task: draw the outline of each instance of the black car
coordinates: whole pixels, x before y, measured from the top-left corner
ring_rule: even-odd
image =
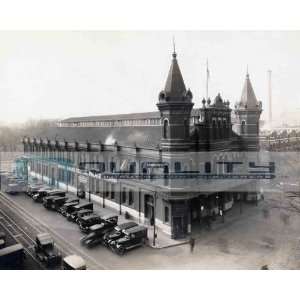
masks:
[[[66,218],[70,221],[76,222],[77,218],[77,215],[80,210],[87,209],[93,210],[93,203],[91,202],[87,202],[89,203],[82,203],[75,206],[74,207],[72,211],[73,212],[67,213]]]
[[[35,250],[36,255],[40,261],[44,262],[47,266],[48,267],[56,265],[61,263],[61,256],[58,252],[54,245],[54,242],[50,234],[46,233],[42,233],[37,235],[36,239]]]
[[[66,216],[71,213],[71,212],[75,209],[73,208],[79,204],[79,199],[74,199],[71,201],[69,201],[69,198],[68,200],[58,211],[64,216]]]
[[[88,228],[89,234],[84,237],[81,239],[81,243],[85,244],[85,245],[90,247],[103,242],[103,238],[105,234],[111,231],[116,225],[118,220],[118,216],[116,215],[108,215],[104,217],[101,217],[101,222],[100,224],[96,224],[89,227]]]
[[[93,210],[89,209],[83,209],[77,212],[77,217],[76,222],[79,223],[77,222],[81,219],[80,218],[91,215],[92,213],[93,215]]]
[[[130,221],[131,222],[128,222],[115,226],[113,230],[105,234],[103,238],[103,244],[107,246],[113,241],[118,239],[124,236],[124,231],[133,227],[138,226],[138,224],[134,222]]]
[[[48,197],[44,197],[43,202],[43,206],[48,209],[56,210],[57,211],[60,207],[64,205],[68,198],[65,196],[46,196]]]
[[[124,236],[116,240],[111,242],[109,245],[111,249],[115,252],[120,255],[124,255],[125,252],[129,250],[143,245],[147,239],[147,228],[143,226],[138,226],[125,230],[124,231]]]
[[[100,215],[94,213],[92,214],[91,214],[84,216],[80,218],[78,218],[77,222],[79,226],[81,231],[86,233],[88,232],[90,227],[96,224],[101,224],[103,221]]]
[[[27,187],[27,189],[25,193],[29,196],[32,197],[33,195],[39,191],[39,189],[43,188],[44,186],[44,184],[38,183],[40,184],[35,183],[33,184],[29,184]]]
[[[55,196],[65,197],[66,195],[65,191],[59,190],[51,190],[47,189],[45,190],[41,190],[36,194],[33,196],[33,200],[36,202],[42,202],[44,197]]]
[[[43,197],[48,195],[48,192],[52,190],[50,187],[42,187],[44,188],[39,188],[37,191],[32,193],[31,195],[32,199],[36,202],[42,202]]]

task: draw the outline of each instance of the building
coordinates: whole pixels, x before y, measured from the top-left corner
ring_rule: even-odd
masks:
[[[227,152],[255,151],[259,150],[259,121],[262,110],[261,102],[257,100],[250,81],[249,74],[247,74],[240,102],[235,106],[233,113],[229,101],[225,101],[219,93],[214,100],[202,99],[200,107],[196,107],[191,90],[186,88],[177,60],[177,55],[174,51],[165,87],[159,94],[156,112],[72,118],[63,120],[54,128],[49,128],[33,137],[25,137],[23,141],[25,153],[29,160],[29,171],[32,176],[36,176],[51,184],[75,192],[79,189],[84,190],[88,199],[116,209],[121,214],[127,212],[139,222],[152,226],[156,226],[175,239],[185,237],[193,230],[193,224],[198,224],[208,216],[222,214],[233,205],[235,201],[256,197],[256,193],[235,191],[234,187],[216,186],[213,182],[208,183],[205,179],[190,180],[185,174],[219,174],[226,173],[225,165],[213,163],[217,161],[225,161]],[[232,121],[232,112],[235,116],[234,125]]]

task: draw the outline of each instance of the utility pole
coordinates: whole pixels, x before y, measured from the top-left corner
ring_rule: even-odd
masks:
[[[268,88],[269,104],[269,124],[272,124],[272,71],[270,70],[268,70]]]

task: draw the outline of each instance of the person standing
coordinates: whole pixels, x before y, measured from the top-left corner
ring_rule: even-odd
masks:
[[[190,252],[193,253],[195,245],[195,239],[191,237],[189,241],[190,247]]]

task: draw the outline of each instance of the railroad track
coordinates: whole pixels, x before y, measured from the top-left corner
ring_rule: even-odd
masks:
[[[17,223],[9,216],[2,210],[0,210],[0,223],[2,227],[6,230],[17,243],[21,243],[22,244],[27,255],[29,255],[33,260],[41,269],[45,269],[44,265],[36,258],[34,248],[34,241]]]
[[[1,209],[1,205],[5,207],[4,209],[9,210],[11,214],[15,215],[22,219],[26,222],[26,227],[30,227],[30,231],[34,231],[34,237],[39,233],[45,232],[49,232],[55,241],[56,247],[64,256],[69,255],[76,253],[82,256],[86,261],[88,269],[107,269],[104,265],[94,259],[81,250],[67,242],[66,240],[57,233],[49,228],[47,225],[37,220],[33,217],[26,211],[18,205],[13,202],[14,201],[0,191],[0,223],[1,221],[1,213],[6,215],[5,219],[9,218],[19,229],[19,233],[16,234],[17,238],[22,239],[22,232],[24,232],[27,239],[27,246],[30,238],[31,242],[28,248],[30,252],[34,251],[33,244],[34,246],[34,240],[14,221],[12,217],[11,217]],[[33,258],[36,259],[36,257]]]

